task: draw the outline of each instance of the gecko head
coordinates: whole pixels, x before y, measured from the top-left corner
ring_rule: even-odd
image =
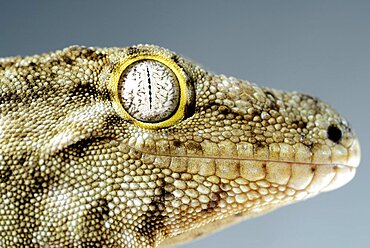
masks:
[[[186,217],[173,217],[166,221],[184,227],[169,231],[169,236],[176,237],[167,243],[176,243],[186,235],[191,238],[206,230],[217,229],[223,221],[227,223],[236,221],[235,213],[242,218],[258,215],[278,207],[310,197],[324,191],[329,191],[344,185],[353,178],[360,159],[360,150],[358,141],[347,121],[336,112],[332,107],[318,99],[305,94],[294,92],[286,92],[260,87],[247,81],[208,72],[195,64],[165,49],[147,45],[139,45],[122,51],[114,61],[108,83],[112,98],[112,105],[122,118],[131,134],[127,141],[130,148],[140,152],[156,168],[168,179],[165,189],[168,199],[164,203],[166,211],[173,212],[182,211]],[[198,218],[192,217],[196,212],[202,213]],[[200,231],[196,227],[207,225]]]

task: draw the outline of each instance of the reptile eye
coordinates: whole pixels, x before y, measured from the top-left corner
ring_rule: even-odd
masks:
[[[170,126],[182,119],[184,117],[185,107],[188,98],[186,80],[186,75],[182,70],[175,62],[168,58],[159,54],[147,54],[148,52],[144,54],[139,53],[124,59],[117,67],[113,74],[110,86],[115,104],[115,109],[126,119],[132,120],[137,125],[145,128],[156,129]]]
[[[180,90],[178,81],[174,73],[166,66],[160,62],[152,60],[143,60],[132,64],[125,70],[120,79],[122,103],[123,107],[127,112],[129,114],[136,119],[145,122],[157,122],[165,120],[174,113],[178,106],[180,98]]]
[[[327,131],[328,137],[330,140],[336,143],[339,143],[342,137],[342,131],[337,127],[333,125],[332,125],[330,126],[329,126]]]

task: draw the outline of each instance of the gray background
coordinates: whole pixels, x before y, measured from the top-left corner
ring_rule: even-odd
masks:
[[[196,61],[215,72],[234,76],[278,89],[303,91],[319,97],[330,103],[351,122],[361,141],[363,154],[362,162],[355,179],[343,189],[321,195],[308,201],[282,208],[268,215],[247,221],[211,236],[181,247],[258,247],[263,248],[282,247],[286,248],[295,247],[305,248],[320,247],[370,247],[370,183],[369,146],[370,110],[370,1],[321,1],[40,1],[0,1],[0,57],[15,55],[27,55],[59,49],[72,44],[95,46],[127,46],[138,43],[151,43],[161,45]]]

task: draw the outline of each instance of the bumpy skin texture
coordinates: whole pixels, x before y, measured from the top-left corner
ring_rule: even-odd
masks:
[[[265,213],[273,209],[341,186],[352,178],[359,161],[359,145],[347,122],[329,106],[315,98],[294,92],[290,93],[259,87],[248,82],[210,73],[163,48],[142,45],[128,48],[87,48],[74,46],[48,54],[0,59],[0,247],[102,247],[155,247],[160,244],[169,245],[189,240],[239,220]],[[109,84],[116,66],[129,55],[144,51],[158,54],[175,62],[187,77],[189,97],[182,119],[171,126],[158,129],[145,129],[126,119],[116,111]]]

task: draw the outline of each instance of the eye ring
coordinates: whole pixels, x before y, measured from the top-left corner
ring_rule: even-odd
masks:
[[[116,66],[111,75],[111,79],[109,82],[109,89],[112,95],[114,109],[125,119],[130,120],[137,126],[148,129],[157,129],[169,127],[180,121],[184,117],[187,103],[188,103],[188,99],[187,76],[178,64],[171,59],[163,55],[156,53],[151,53],[148,51],[144,51],[127,56],[120,62]],[[134,117],[124,108],[120,89],[121,85],[121,77],[129,67],[135,63],[142,61],[146,61],[149,60],[156,61],[167,67],[175,76],[179,87],[179,101],[177,107],[172,114],[168,116],[168,119],[156,122],[145,122]]]

